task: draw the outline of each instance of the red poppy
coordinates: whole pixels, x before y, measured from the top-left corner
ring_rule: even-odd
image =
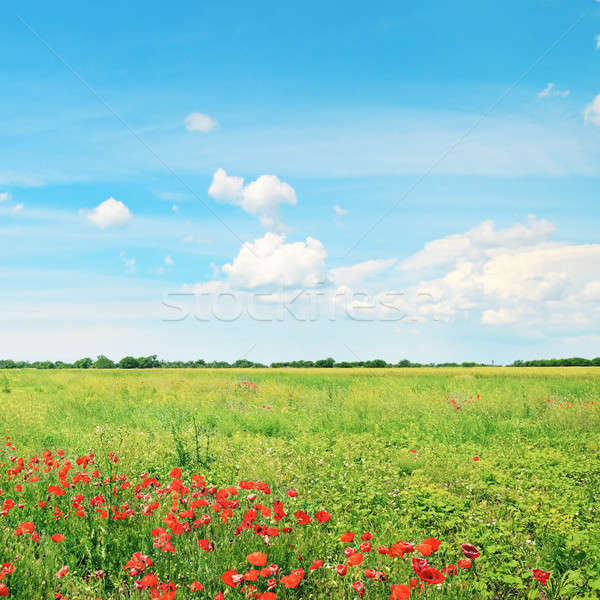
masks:
[[[412,557],[411,560],[411,566],[413,570],[417,572],[422,569],[426,568],[428,566],[428,562],[427,559],[423,558]]]
[[[9,595],[9,591],[5,584],[0,584],[0,597],[4,597]]]
[[[58,578],[61,578],[65,576],[69,571],[69,567],[68,566],[64,566],[60,568],[56,574],[57,579]]]
[[[435,538],[431,537],[428,538],[422,541],[422,544],[426,544],[430,546],[433,552],[436,552],[441,544],[441,541]]]
[[[297,575],[291,574],[286,576],[281,577],[280,583],[286,587],[291,588],[296,588],[300,584],[301,578]]]
[[[352,553],[348,558],[347,565],[352,566],[358,565],[362,563],[364,557],[362,553]]]
[[[532,569],[532,573],[535,580],[536,579],[543,586],[545,586],[547,581],[549,578],[551,574],[550,572],[539,569]]]
[[[336,568],[337,573],[342,577],[346,575],[347,571],[347,566],[342,564],[338,564]]]
[[[309,568],[309,570],[313,571],[322,567],[323,565],[323,561],[321,560],[315,560]]]
[[[317,511],[315,515],[316,520],[320,523],[324,523],[329,521],[331,519],[331,515],[328,512],[324,511]]]
[[[411,588],[407,585],[399,584],[389,586],[391,587],[391,592],[389,600],[408,600],[410,597]]]
[[[355,581],[352,585],[353,588],[358,594],[361,598],[363,596],[365,591],[365,587],[364,584],[360,581]]]
[[[190,586],[191,591],[204,591],[205,587],[199,582],[198,581],[194,581]]]
[[[430,545],[425,543],[421,543],[416,546],[417,551],[423,555],[424,556],[430,556],[432,552],[433,551],[431,546]]]
[[[267,563],[267,554],[260,552],[253,552],[255,553],[248,554],[246,558],[248,562],[254,566],[265,566]]]
[[[61,542],[65,540],[65,536],[59,533],[56,533],[52,535],[51,538],[53,542],[57,543]]]
[[[349,532],[342,534],[340,537],[340,541],[343,542],[351,542],[354,540],[355,534],[350,532]]]
[[[476,462],[480,460],[479,455],[478,457],[477,455],[473,457],[473,460]]]
[[[234,588],[238,586],[243,579],[243,575],[238,574],[236,570],[227,570],[221,577],[224,583],[230,587]]]
[[[430,585],[442,583],[446,578],[441,572],[436,569],[432,567],[426,567],[416,572],[421,580]]]
[[[459,568],[464,569],[468,569],[472,566],[472,561],[468,559],[460,559],[457,564]]]
[[[269,591],[261,593],[259,597],[259,600],[276,600],[277,597],[275,593]]]
[[[466,557],[470,559],[474,559],[480,556],[480,552],[474,545],[470,544],[464,544],[460,546],[463,553]]]

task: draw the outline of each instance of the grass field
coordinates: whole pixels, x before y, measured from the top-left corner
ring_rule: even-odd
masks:
[[[600,591],[600,368],[478,368],[474,369],[292,370],[0,371],[1,428],[8,441],[2,454],[0,537],[2,563],[12,563],[1,572],[10,599],[173,598],[232,598],[377,598],[491,598],[597,598]],[[444,582],[431,584],[412,567],[411,557],[427,556],[430,565],[447,576]],[[442,570],[464,557],[460,546],[473,543],[481,552],[469,568]],[[259,554],[254,569],[245,558],[256,551],[280,568],[258,574],[265,559]],[[416,545],[432,536],[442,542],[436,552],[432,540],[412,552],[398,540]],[[534,567],[552,573],[545,587],[531,576]],[[282,500],[287,516],[276,522],[274,500]],[[363,532],[372,533],[372,550],[359,546]],[[268,483],[270,494],[260,485],[238,487],[241,481]],[[357,533],[354,542],[340,542],[341,534]],[[151,566],[138,557],[131,560],[136,551],[151,558]],[[206,587],[204,592],[189,589],[194,580]],[[309,570],[315,559],[324,561],[321,568]],[[336,565],[348,566],[346,576],[339,575]],[[211,517],[210,525],[198,521],[204,513]],[[407,585],[414,578],[412,591],[390,585]],[[54,533],[65,535],[64,541],[51,541]],[[234,570],[247,577],[235,587],[237,579]],[[355,549],[350,558],[343,554],[346,546]],[[90,465],[77,458],[94,456]],[[257,387],[239,384],[250,379]]]

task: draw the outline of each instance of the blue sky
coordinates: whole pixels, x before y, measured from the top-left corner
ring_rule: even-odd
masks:
[[[331,356],[341,359],[475,360],[505,362],[520,358],[575,355],[600,356],[600,206],[600,3],[593,0],[506,2],[355,3],[307,2],[294,6],[274,2],[182,3],[32,3],[4,9],[0,25],[0,203],[2,356],[27,359],[156,353],[165,358],[250,359],[264,361]],[[233,302],[242,316],[228,321],[217,318]]]

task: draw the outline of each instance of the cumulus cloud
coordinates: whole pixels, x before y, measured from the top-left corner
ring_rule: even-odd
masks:
[[[597,126],[600,126],[600,94],[598,94],[590,104],[585,107],[584,112],[584,120],[586,123],[590,123]]]
[[[0,192],[0,203],[1,203],[9,199],[10,196],[8,192]]]
[[[440,276],[419,279],[417,286],[428,291],[432,300],[423,307],[430,313],[449,318],[472,315],[487,325],[516,325],[520,327],[555,328],[591,326],[600,316],[600,284],[594,275],[600,262],[600,244],[575,245],[549,240],[555,228],[547,221],[530,217],[527,224],[517,224],[505,229],[496,229],[492,222],[485,222],[466,232],[430,242],[421,250],[402,263],[402,270],[419,276],[421,268],[433,266],[441,270]]]
[[[218,122],[207,114],[197,112],[193,112],[186,117],[185,122],[185,126],[188,131],[195,132],[202,132],[206,133],[212,131],[218,126]]]
[[[227,277],[232,287],[249,289],[281,287],[285,288],[300,287],[313,287],[326,280],[326,251],[320,241],[308,236],[305,241],[286,243],[284,235],[268,232],[261,238],[244,244],[233,261],[222,266],[221,270]]]
[[[279,213],[279,206],[283,204],[295,205],[297,201],[295,190],[288,184],[282,181],[275,175],[262,175],[255,180],[245,185],[243,177],[229,176],[224,169],[220,168],[214,173],[211,184],[208,190],[208,194],[217,200],[240,206],[245,212],[259,217],[262,224],[267,229],[276,228],[281,229],[282,225]]]
[[[548,83],[546,87],[536,95],[540,98],[551,97],[551,96],[558,97],[566,97],[570,95],[570,90],[559,90],[556,88],[554,83]]]
[[[525,245],[536,244],[548,240],[555,231],[555,225],[544,219],[538,219],[534,216],[529,216],[527,224],[518,223],[504,229],[497,229],[494,222],[490,220],[481,223],[463,234],[454,234],[427,243],[423,249],[401,263],[400,268],[404,270],[411,270],[438,267],[462,260],[472,260],[477,259],[498,249],[520,248]]]
[[[99,228],[120,227],[124,226],[132,220],[132,214],[126,205],[112,197],[109,198],[87,213],[86,217],[89,223]]]

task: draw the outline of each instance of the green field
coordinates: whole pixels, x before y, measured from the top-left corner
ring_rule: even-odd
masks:
[[[228,598],[262,597],[268,600],[266,576],[230,588],[220,577],[229,569],[244,573],[249,566],[245,555],[259,550],[280,568],[277,579],[301,567],[306,572],[295,588],[278,583],[271,591],[279,598],[357,598],[353,582],[364,583],[364,598],[390,598],[390,584],[407,584],[415,575],[410,559],[418,550],[401,558],[376,552],[377,545],[391,546],[400,540],[416,544],[431,536],[443,542],[427,559],[438,570],[463,558],[460,545],[471,542],[482,552],[470,569],[459,569],[439,586],[423,584],[422,598],[598,598],[600,593],[600,368],[479,368],[467,369],[174,370],[102,371],[0,371],[1,429],[11,444],[2,451],[0,538],[2,561],[15,566],[2,580],[12,598],[114,599],[119,598],[172,598],[167,586],[136,590],[133,583],[142,577],[123,568],[136,551],[149,556],[154,563],[143,571],[176,586],[175,598],[214,598],[220,591]],[[191,474],[204,475],[207,487],[228,488],[242,481],[266,482],[272,492],[248,501],[245,489],[229,495],[231,517],[208,506],[196,508],[194,516],[177,514],[190,508],[186,498],[215,500],[216,496],[191,486]],[[280,521],[259,513],[256,523],[293,531],[270,537],[270,546],[250,528],[233,535],[248,509],[257,503],[272,508],[275,499],[283,500],[287,516]],[[174,551],[154,546],[152,529],[167,526],[163,518],[171,510],[180,523],[190,523],[206,512],[213,521],[172,535]],[[347,560],[342,550],[351,545],[357,553],[362,532],[373,533],[372,550],[342,578],[335,568]],[[172,467],[181,467],[184,492],[165,491]],[[552,573],[545,588],[532,578],[533,567]],[[300,508],[313,518],[308,525],[299,525],[293,513]],[[22,522],[34,523],[37,540],[27,531],[15,534]],[[367,568],[386,573],[387,581],[364,577]],[[314,517],[317,510],[329,511],[332,520],[320,524]],[[211,553],[197,547],[200,537],[215,543]],[[356,542],[344,544],[338,539],[345,532],[357,533]],[[59,486],[62,479],[65,495],[47,494],[48,485]],[[93,463],[76,465],[76,458],[94,453]],[[136,492],[144,476],[158,481]],[[160,506],[145,516],[141,509],[154,501]],[[72,482],[76,474],[85,470],[91,479]],[[195,580],[206,586],[205,592],[189,590]],[[322,569],[308,570],[315,559],[324,560]],[[106,502],[92,505],[89,500],[100,493]],[[55,576],[62,565],[70,568],[64,578]],[[54,532],[65,535],[63,543],[50,540]],[[257,387],[239,385],[250,379]]]

